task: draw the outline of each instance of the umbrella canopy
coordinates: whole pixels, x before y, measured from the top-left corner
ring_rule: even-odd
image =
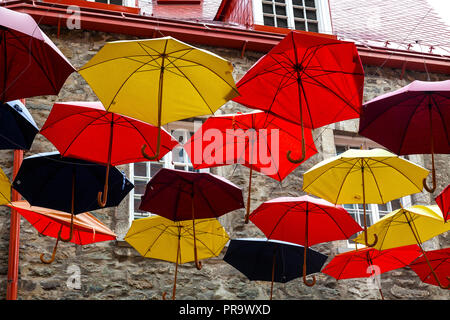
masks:
[[[450,230],[450,225],[444,222],[442,215],[437,205],[428,206],[416,205],[411,207],[398,209],[386,215],[376,223],[367,229],[367,234],[370,236],[377,234],[380,240],[375,246],[376,249],[381,250],[414,244],[418,244],[437,283],[446,290],[449,287],[444,287],[439,280],[427,258],[426,254],[421,245],[424,242],[438,235]],[[353,240],[360,243],[364,242],[361,234]]]
[[[47,260],[43,259],[44,254],[41,255],[41,261],[45,263],[50,263],[54,261],[60,235],[66,237],[70,234],[71,224],[71,214],[69,213],[30,205],[27,201],[22,200],[13,202],[7,205],[20,213],[38,232],[46,236],[52,237],[57,239],[51,259]],[[80,245],[90,244],[105,241],[116,240],[116,234],[91,214],[87,212],[76,215],[73,221],[74,236],[71,238],[70,242]]]
[[[201,115],[212,114],[225,103],[238,95],[232,75],[233,68],[230,62],[208,51],[196,48],[171,37],[126,41],[118,41],[106,43],[93,58],[82,67],[79,71],[108,111],[123,114],[141,120],[159,127],[167,123]],[[106,80],[104,74],[108,74]]]
[[[436,203],[439,207],[440,208],[443,215],[445,221],[448,221],[450,218],[450,189],[448,184],[447,186],[435,199]]]
[[[381,251],[368,247],[358,250],[342,253],[337,255],[328,263],[326,267],[322,269],[322,273],[329,275],[338,280],[342,279],[361,278],[365,278],[373,276],[374,272],[377,275],[393,270],[401,268],[406,266],[421,255],[421,249],[416,245],[411,245],[409,246],[394,248]],[[384,298],[380,287],[379,289],[382,300]]]
[[[439,283],[438,283],[430,270],[425,256],[421,256],[409,265],[409,266],[420,278],[423,282],[434,285],[446,284],[447,289],[450,285],[450,248],[445,248],[437,250],[430,251],[426,251],[426,256],[433,269],[439,280]]]
[[[229,239],[228,235],[223,227],[217,219],[199,219],[194,222],[188,220],[184,221],[172,221],[160,216],[155,216],[134,220],[124,239],[139,252],[142,256],[176,263],[175,276],[172,299],[176,298],[175,297],[177,268],[179,264],[195,261],[197,258],[201,259],[206,259],[211,257],[218,256]],[[198,241],[197,252],[197,257],[193,253],[193,248],[196,237]],[[196,231],[192,230],[195,224]]]
[[[250,108],[263,110],[289,121],[295,122],[301,126],[314,129],[322,126],[340,121],[359,117],[363,94],[364,72],[355,44],[322,36],[318,36],[292,31],[264,56],[238,81],[237,86],[241,96],[232,99]],[[304,152],[305,145],[301,144]]]
[[[249,280],[260,281],[271,281],[271,292],[270,296],[272,299],[273,286],[273,282],[285,283],[302,276],[303,258],[305,250],[303,246],[281,241],[262,239],[232,239],[229,243],[226,253],[223,260],[244,274]],[[311,249],[307,249],[308,261],[306,269],[307,274],[319,273],[328,256]]]
[[[68,212],[74,215],[93,210],[100,209],[97,199],[97,195],[103,188],[106,172],[105,166],[78,159],[61,157],[58,152],[50,152],[35,155],[24,159],[13,183],[13,188],[19,192],[32,206],[38,206]],[[108,200],[105,207],[113,207],[118,205],[135,186],[119,170],[114,167],[109,172]],[[65,241],[69,240],[60,238]]]
[[[434,153],[450,154],[450,133],[447,129],[450,125],[450,80],[435,82],[417,80],[397,90],[380,96],[364,104],[361,114],[360,121],[359,134],[379,143],[398,155],[419,154],[432,154],[432,162],[433,188],[426,187],[428,191],[433,192],[436,188],[434,164]]]
[[[139,207],[140,210],[147,211],[167,218],[173,221],[178,221],[191,220],[194,236],[194,255],[197,256],[196,252],[195,219],[215,218],[234,210],[243,208],[244,204],[241,189],[222,177],[207,173],[200,173],[171,169],[162,168],[154,175],[147,185]],[[196,257],[196,267],[201,270],[201,265]]]
[[[81,159],[107,165],[107,178],[110,166],[135,162],[148,161],[142,155],[140,149],[142,145],[148,145],[152,152],[152,156],[156,154],[156,144],[150,137],[157,135],[159,129],[147,123],[128,117],[106,111],[100,102],[68,102],[54,104],[50,113],[40,132],[44,136],[53,143],[63,157],[68,157]],[[162,128],[160,153],[156,158],[160,159],[175,146],[179,143]],[[99,204],[105,207],[108,184],[106,179],[103,192],[99,194]]]
[[[367,203],[383,204],[410,194],[421,192],[423,188],[422,181],[429,174],[427,170],[388,151],[380,149],[362,150],[351,149],[337,156],[324,160],[305,172],[303,179],[303,190],[335,204],[363,204],[364,212],[364,229],[367,229],[365,210]],[[366,245],[370,244],[366,240]]]
[[[13,149],[28,150],[30,149],[35,137],[39,130],[33,118],[21,101],[15,100],[1,104],[0,105],[0,149]]]
[[[11,200],[11,184],[9,179],[5,174],[1,168],[0,169],[0,205],[8,204]]]
[[[337,240],[342,240],[347,239],[352,235],[363,230],[345,209],[340,206],[336,206],[324,200],[306,196],[300,197],[284,197],[278,198],[265,202],[250,214],[250,220],[265,234],[268,239],[274,239],[304,245],[307,249],[310,245]],[[309,285],[306,280],[306,261],[304,261],[303,268],[303,277],[305,284]],[[315,282],[315,277],[312,283],[312,286]]]
[[[57,95],[66,80],[71,73],[75,71],[73,67],[51,40],[45,35],[31,16],[27,14],[0,7],[0,102],[5,102],[34,96],[45,95]]]
[[[191,138],[184,147],[189,155],[195,169],[206,168],[236,163],[240,163],[250,168],[249,187],[247,202],[246,224],[250,211],[250,200],[252,171],[256,170],[280,182],[301,163],[293,163],[287,160],[285,154],[301,144],[302,137],[300,126],[296,124],[274,116],[268,112],[256,111],[250,113],[209,117],[202,126]],[[306,130],[304,138],[307,146],[305,160],[317,153],[311,130]],[[214,140],[213,149],[204,141],[212,139],[210,134],[214,134]],[[302,151],[298,148],[294,152],[295,157],[300,157]]]

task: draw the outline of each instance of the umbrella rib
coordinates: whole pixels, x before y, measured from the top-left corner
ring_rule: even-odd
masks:
[[[436,271],[439,267],[440,266],[445,262],[447,262],[444,260],[436,260],[439,261],[437,265],[435,266],[433,266],[433,269],[436,273]],[[429,278],[432,274],[432,272],[428,266],[427,267],[426,269],[428,270],[424,278],[423,277],[423,281]],[[430,263],[435,261],[431,260],[430,259]],[[423,261],[421,264],[425,264]]]
[[[447,125],[445,121],[444,120],[444,115],[443,115],[439,105],[436,101],[434,96],[432,95],[431,94],[431,99],[432,99],[437,110],[440,116],[441,120],[444,130],[447,134],[446,133],[447,143],[450,145],[449,137],[447,129]],[[450,100],[449,98],[446,99]]]
[[[372,168],[369,164],[367,159],[363,159],[363,160],[367,165],[367,166],[371,173],[375,183],[382,202],[382,203],[386,203],[385,202],[383,199],[379,185],[374,172],[373,172]]]
[[[303,95],[303,97],[306,103],[306,107],[308,111],[309,119],[310,117],[311,127],[314,128],[313,120],[312,117],[311,112],[307,98],[307,96],[305,90],[303,86],[303,84],[300,80],[299,85],[302,91]],[[299,91],[300,98],[299,96],[299,99],[301,99],[301,95]],[[302,137],[303,139],[305,138],[303,137]],[[300,107],[301,109],[301,106]]]
[[[316,207],[325,213],[336,225],[345,237],[347,238],[352,235],[351,234],[347,236],[347,235],[342,228],[337,222],[332,215],[331,215],[324,209],[318,205],[312,203],[312,205]]]
[[[354,161],[353,165],[348,170],[346,174],[343,179],[338,192],[336,198],[334,202],[336,204],[338,203],[341,192],[347,178],[351,172],[354,167],[358,164],[358,161]],[[363,191],[364,193],[364,190]]]
[[[337,278],[335,279],[341,279],[341,277],[345,270],[347,266],[347,264],[348,266],[353,258],[353,256],[352,256],[350,257],[349,257],[344,265],[341,270]]]
[[[138,60],[130,59],[132,57],[148,57],[150,56],[154,61],[154,57],[151,55],[147,54],[143,54],[141,55],[137,55],[123,56],[109,59],[103,60],[101,61],[86,67],[85,66],[79,69],[79,71],[83,71],[90,68],[97,66],[104,63],[110,62],[116,60],[123,59],[127,59],[138,62]],[[139,63],[143,64],[147,64],[144,62],[139,61]]]
[[[161,231],[157,237],[155,239],[150,245],[145,252],[145,254],[143,256],[145,257],[147,254],[152,248],[158,240],[165,232],[169,227],[170,226],[164,226],[165,228],[161,230]]]

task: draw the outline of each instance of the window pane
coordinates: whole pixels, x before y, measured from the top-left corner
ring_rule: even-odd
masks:
[[[306,30],[305,24],[304,21],[297,21],[296,19],[295,24],[295,29],[298,30]]]
[[[379,204],[378,207],[379,211],[388,211],[388,207],[387,204]]]
[[[105,3],[109,3],[108,2],[107,0],[95,0],[95,2]]]
[[[275,0],[275,2],[280,3],[281,3],[285,4],[285,0]]]
[[[264,16],[264,25],[271,26],[275,26],[274,18],[272,17]]]
[[[110,0],[110,4],[121,5],[122,5],[122,0]]]
[[[161,163],[150,163],[150,176],[153,177],[163,166],[163,164]]]
[[[174,168],[178,170],[186,170],[186,167],[181,165],[175,165]]]
[[[316,20],[317,20],[316,11],[312,10],[306,10],[306,13],[307,19]]]
[[[392,211],[396,210],[401,208],[401,203],[400,199],[396,199],[396,200],[391,201],[391,205]]]
[[[294,8],[293,10],[294,14],[294,17],[300,18],[304,18],[304,13],[303,9],[298,8]]]
[[[305,6],[315,8],[315,0],[305,0]]]
[[[307,31],[315,32],[319,32],[318,25],[317,23],[308,23],[308,28],[309,30]]]
[[[135,180],[134,183],[135,186],[134,191],[135,195],[143,195],[145,192],[145,190],[147,183],[146,181]]]
[[[134,176],[145,177],[147,176],[147,164],[144,162],[140,162],[142,163],[134,163]]]
[[[275,9],[276,9],[276,13],[277,15],[281,15],[286,16],[286,10],[285,6],[276,6]]]
[[[288,19],[277,18],[277,27],[286,28],[288,27],[287,20]]]
[[[303,0],[292,0],[293,5],[296,5],[303,6]]]
[[[178,148],[174,148],[172,152],[172,161],[175,162],[185,163],[186,161],[184,155],[184,149],[180,147],[176,147]]]
[[[140,210],[139,211],[140,202],[141,204],[141,199],[139,198],[134,198],[134,211],[137,213],[146,213],[146,211]]]
[[[273,14],[273,6],[270,4],[263,4],[263,13],[268,13]]]

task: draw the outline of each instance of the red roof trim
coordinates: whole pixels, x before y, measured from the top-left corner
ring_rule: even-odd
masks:
[[[157,19],[153,17],[104,10],[96,8],[80,8],[81,25],[83,29],[130,35],[149,38],[164,35],[170,35],[182,41],[197,44],[201,44],[220,47],[261,52],[267,52],[283,38],[284,34],[277,33],[235,28],[210,24],[206,25],[197,23],[168,19]],[[420,71],[450,74],[450,58],[432,54],[419,53],[402,50],[396,50],[385,48],[369,48],[357,45],[358,51],[363,64]],[[18,0],[2,4],[8,8],[29,14],[42,24],[55,25],[63,25],[63,21],[70,17],[66,10],[68,6],[63,4],[53,4],[23,0]]]

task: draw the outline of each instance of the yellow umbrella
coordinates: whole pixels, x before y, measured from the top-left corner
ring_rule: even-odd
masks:
[[[0,171],[0,205],[4,205],[10,203],[11,201],[11,184],[8,178],[2,170],[1,168]]]
[[[92,88],[107,110],[132,117],[159,127],[167,123],[201,115],[212,114],[226,102],[239,95],[232,75],[233,67],[230,62],[208,51],[193,47],[170,37],[153,39],[109,42],[88,62],[78,71]],[[157,157],[159,151],[160,134],[158,135]],[[157,158],[146,156],[150,161]]]
[[[382,250],[415,244],[419,245],[426,260],[434,276],[440,287],[447,289],[449,288],[441,285],[421,245],[424,242],[438,235],[450,230],[450,225],[444,221],[441,211],[437,205],[426,206],[416,205],[411,207],[398,209],[388,214],[367,229],[367,234],[372,235],[377,234],[380,240],[374,248]],[[353,240],[359,243],[365,243],[361,234]]]
[[[194,243],[193,220],[187,220],[175,222],[160,216],[156,216],[134,220],[124,239],[138,251],[142,256],[176,263],[172,299],[175,299],[177,272],[178,264],[181,264],[195,261],[194,252]],[[195,219],[195,236],[197,244],[197,255],[198,259],[203,259],[218,256],[229,239],[228,235],[223,227],[216,218],[209,219]]]
[[[364,226],[365,244],[372,247],[377,241],[377,234],[373,243],[369,245],[367,240],[366,207],[367,203],[383,204],[410,194],[421,192],[423,188],[423,180],[428,175],[429,171],[388,151],[381,149],[363,150],[351,149],[338,156],[324,160],[305,172],[303,180],[303,190],[335,204],[363,204],[364,216]]]

